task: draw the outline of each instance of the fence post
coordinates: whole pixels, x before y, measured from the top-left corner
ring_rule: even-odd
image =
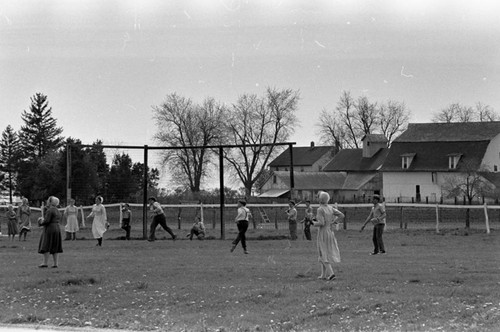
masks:
[[[490,234],[489,219],[487,209],[487,205],[488,204],[484,203],[485,222],[486,226],[486,230],[487,234]]]
[[[401,205],[400,210],[400,229],[404,228],[403,227],[403,218],[404,214],[403,212],[403,208]]]
[[[439,206],[440,205],[436,204],[436,233],[439,233]]]
[[[345,209],[344,213],[343,228],[345,230],[347,230],[347,209]]]
[[[278,209],[274,208],[275,214],[275,219],[274,217],[275,223],[275,229],[278,230]]]
[[[216,227],[216,209],[214,209],[213,212],[213,220],[212,218],[213,222],[212,220],[213,229],[217,228]]]

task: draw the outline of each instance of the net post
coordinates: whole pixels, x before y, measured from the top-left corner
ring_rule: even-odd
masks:
[[[489,234],[490,234],[489,219],[487,208],[487,205],[485,201],[484,206],[485,221],[486,229],[486,233]]]
[[[82,228],[86,228],[85,219],[84,210],[83,212],[83,207],[84,206],[80,205],[80,209],[82,221]]]
[[[294,199],[293,198],[294,186],[294,172],[293,153],[293,145],[291,144],[289,144],[290,168],[290,200]]]
[[[219,167],[220,189],[220,211],[221,233],[221,239],[224,240],[225,238],[225,234],[224,213],[224,185],[223,154],[223,149],[221,145],[219,148]]]
[[[440,232],[439,230],[439,206],[437,203],[435,207],[436,215],[436,233],[440,234],[438,233]]]
[[[124,203],[120,203],[119,206],[119,227],[122,227],[123,226],[122,222],[123,218],[123,206],[122,204]]]
[[[148,190],[147,185],[148,187],[148,145],[144,145],[144,167],[143,198],[143,239],[147,239],[147,196]]]

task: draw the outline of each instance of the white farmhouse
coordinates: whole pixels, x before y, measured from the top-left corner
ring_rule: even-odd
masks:
[[[444,198],[442,187],[449,175],[463,173],[471,169],[482,171],[486,170],[494,174],[500,172],[500,122],[469,122],[467,123],[417,123],[409,124],[408,129],[392,143],[382,169],[384,194],[386,201],[393,202],[397,201],[404,202],[437,202]]]

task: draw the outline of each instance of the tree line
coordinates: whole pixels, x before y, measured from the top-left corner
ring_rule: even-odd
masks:
[[[267,164],[282,151],[281,147],[260,144],[288,142],[299,126],[297,115],[300,91],[291,89],[280,89],[268,87],[262,95],[252,94],[242,94],[234,103],[228,104],[209,97],[199,103],[176,93],[168,94],[162,103],[152,108],[152,115],[157,129],[153,139],[160,145],[168,147],[183,147],[183,149],[163,150],[162,163],[169,170],[171,181],[180,188],[174,193],[181,196],[187,192],[195,199],[207,193],[202,190],[203,185],[217,164],[216,158],[222,157],[226,166],[224,171],[242,186],[243,195],[250,196],[255,188],[263,184],[269,175]],[[128,154],[115,154],[109,166],[101,139],[96,140],[91,147],[85,146],[76,138],[62,136],[63,128],[58,127],[46,95],[37,92],[31,99],[29,109],[21,114],[23,124],[17,132],[9,124],[5,129],[0,140],[0,189],[5,190],[9,188],[33,201],[45,199],[49,195],[66,197],[67,169],[69,161],[71,173],[69,185],[75,198],[84,203],[90,203],[97,194],[103,195],[107,202],[120,201],[141,201],[144,183],[144,163],[133,162]],[[337,153],[341,149],[361,147],[361,140],[366,134],[375,133],[382,134],[391,142],[407,128],[411,113],[404,103],[392,100],[380,103],[371,101],[365,96],[353,97],[349,91],[343,91],[333,110],[322,109],[316,124],[318,134],[323,144],[334,146]],[[434,122],[471,121],[495,121],[500,117],[490,106],[479,103],[473,108],[454,103],[436,113],[433,118]],[[158,168],[148,168],[148,191],[155,195],[167,195],[158,186],[160,175]],[[233,145],[237,147],[220,150],[211,147],[220,145]],[[235,197],[238,193],[225,188],[225,193]],[[67,149],[71,145],[69,155]]]

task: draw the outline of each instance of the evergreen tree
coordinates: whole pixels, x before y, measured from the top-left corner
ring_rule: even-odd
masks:
[[[111,199],[111,201],[128,201],[138,190],[136,183],[134,183],[132,176],[132,160],[128,154],[122,153],[124,154],[116,154],[113,159],[113,163],[110,170],[109,176],[109,180],[108,195]]]
[[[37,92],[31,99],[31,103],[29,111],[24,110],[21,117],[25,124],[21,129],[19,135],[23,151],[28,159],[34,161],[48,154],[50,151],[59,149],[63,142],[63,138],[61,134],[63,130],[61,127],[57,127],[57,123],[56,119],[52,117],[52,108],[48,106],[47,96]]]
[[[4,190],[8,189],[12,192],[16,190],[17,184],[17,169],[21,151],[19,139],[17,134],[9,124],[1,135],[0,144],[0,189]]]
[[[102,195],[107,202],[108,197],[107,195],[109,171],[109,164],[108,166],[106,155],[102,146],[102,141],[98,140],[94,142],[92,147],[86,149],[85,152],[89,155],[89,159],[92,166],[92,173],[97,176],[96,181],[93,181],[93,187],[94,195]]]
[[[70,146],[70,182],[71,194],[78,204],[91,204],[96,194],[95,188],[98,188],[98,176],[95,165],[88,150],[83,149],[81,140],[68,137],[65,146],[61,149],[59,161],[61,172],[60,176],[64,179],[63,183],[67,181],[66,177],[67,171],[67,147]],[[61,197],[67,197],[65,195]]]

